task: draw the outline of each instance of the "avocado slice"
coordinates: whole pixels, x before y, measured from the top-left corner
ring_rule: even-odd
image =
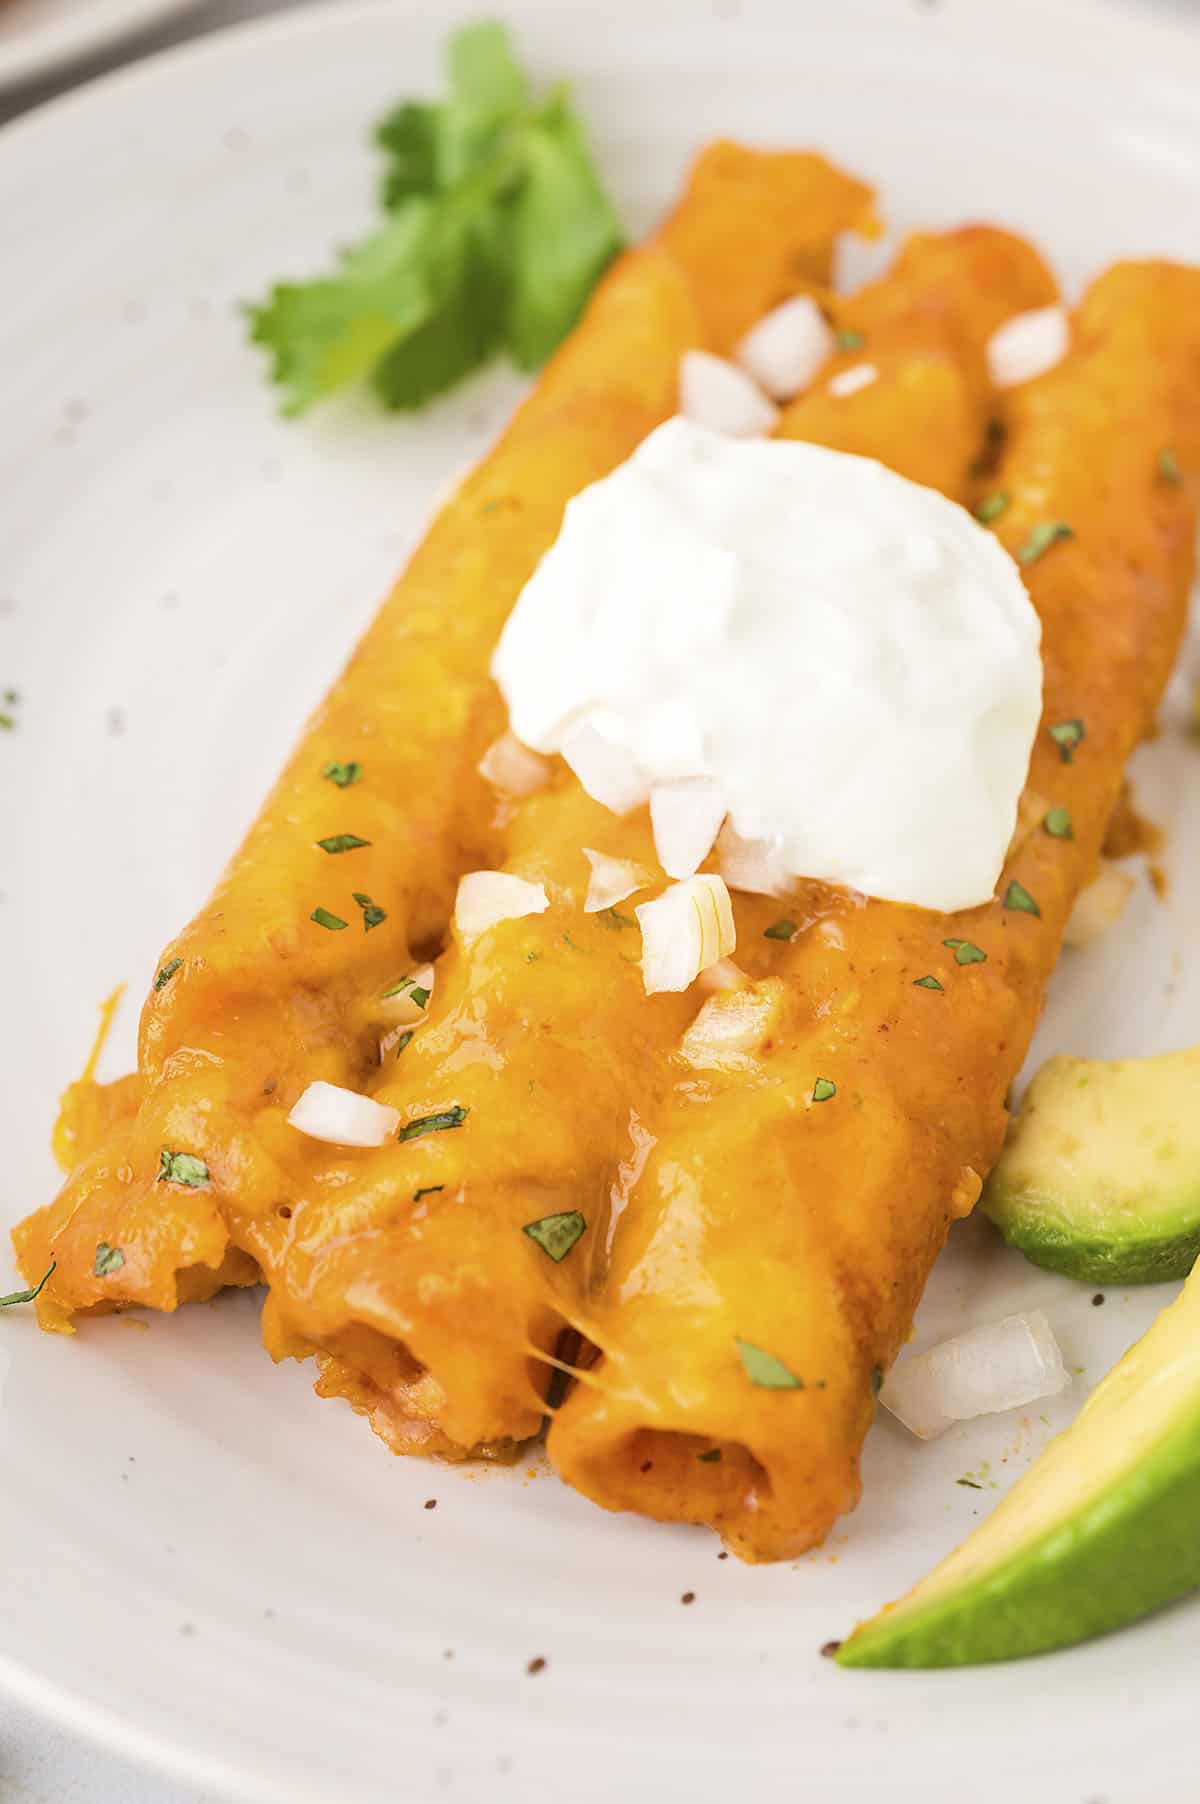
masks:
[[[836,1655],[842,1666],[931,1668],[996,1662],[1065,1647],[1126,1624],[1200,1586],[1200,1263],[1177,1300],[1095,1389],[1072,1426],[1053,1441],[1027,1474],[969,1538],[906,1596],[857,1628]]]
[[[1063,1056],[1051,1059],[1037,1074],[983,1194],[981,1208],[1008,1240],[1036,1264],[1076,1278],[1118,1286],[1184,1277],[1200,1254],[1200,1048],[1146,1058],[1102,1061]]]

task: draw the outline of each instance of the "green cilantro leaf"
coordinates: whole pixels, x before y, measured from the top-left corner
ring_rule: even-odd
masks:
[[[1058,746],[1062,762],[1070,764],[1074,751],[1085,737],[1085,724],[1082,719],[1076,718],[1050,724],[1047,729],[1049,734]]]
[[[575,325],[593,287],[622,244],[620,225],[591,161],[580,124],[561,96],[547,107],[540,120],[530,126],[525,137],[526,174],[510,208],[513,260],[507,338],[514,360],[522,369],[537,369]]]
[[[552,1214],[524,1225],[522,1231],[532,1240],[556,1263],[560,1263],[584,1233],[587,1225],[585,1218],[578,1210],[571,1210]]]
[[[852,329],[841,329],[836,332],[835,337],[836,348],[839,352],[846,353],[854,352],[863,348],[865,341],[865,335],[860,330]]]
[[[987,524],[999,518],[1007,509],[1010,504],[1010,497],[1007,492],[995,491],[983,498],[976,507],[976,517],[983,523]]]
[[[432,1133],[460,1127],[469,1112],[467,1107],[460,1105],[453,1105],[446,1110],[412,1120],[399,1130],[397,1137],[399,1141],[406,1142]]]
[[[56,1261],[52,1259],[51,1263],[37,1284],[30,1288],[0,1296],[0,1309],[28,1303],[36,1299],[56,1269]]]
[[[1045,816],[1042,823],[1045,832],[1050,836],[1062,839],[1073,839],[1073,826],[1069,809],[1064,806],[1057,806],[1049,810]]]
[[[191,1188],[205,1189],[210,1187],[210,1175],[206,1163],[196,1156],[183,1152],[172,1151],[164,1148],[160,1154],[160,1165],[155,1182],[168,1182]]]
[[[950,938],[943,941],[943,945],[955,953],[956,963],[961,966],[986,962],[987,954],[979,947],[973,943],[962,939]]]
[[[357,760],[344,762],[334,761],[326,765],[322,771],[322,777],[332,782],[342,789],[360,782],[363,776],[363,766]]]
[[[361,892],[352,892],[352,898],[362,911],[364,918],[364,931],[367,933],[387,919],[387,912],[368,895]]]
[[[804,1389],[803,1381],[792,1373],[785,1363],[769,1352],[739,1338],[736,1343],[742,1365],[752,1384],[760,1388],[780,1390]]]
[[[415,408],[450,387],[505,344],[522,368],[542,363],[575,322],[593,285],[620,246],[620,228],[587,151],[583,131],[561,90],[537,106],[502,24],[486,20],[453,33],[447,48],[448,97],[438,104],[411,100],[395,107],[376,129],[375,142],[387,159],[381,197],[386,216],[377,231],[344,253],[332,274],[304,283],[282,283],[249,312],[251,338],[268,352],[286,413],[296,414],[343,386],[365,379],[388,408]]]
[[[1008,886],[1003,899],[1003,908],[1013,911],[1024,912],[1040,917],[1041,912],[1040,907],[1036,900],[1024,886],[1014,879]]]
[[[797,925],[793,920],[782,918],[769,925],[764,931],[763,937],[774,940],[789,942],[793,939],[797,931]]]
[[[836,1095],[837,1087],[834,1082],[823,1077],[818,1077],[814,1084],[812,1098],[814,1103],[820,1103],[830,1100]]]
[[[312,912],[309,917],[312,922],[330,931],[342,931],[348,927],[348,922],[342,918],[333,914],[322,906],[318,906]]]
[[[920,987],[925,989],[944,993],[944,987],[938,979],[931,974],[927,974],[914,981],[914,987]]]
[[[1039,560],[1058,541],[1074,538],[1074,530],[1069,524],[1059,521],[1039,523],[1032,528],[1028,536],[1016,552],[1017,561],[1024,566]]]
[[[347,833],[321,839],[316,842],[317,846],[328,854],[335,855],[344,853],[351,850],[369,847],[372,843],[354,834]]]
[[[122,1249],[102,1241],[97,1244],[94,1259],[94,1276],[105,1277],[119,1271],[125,1264],[125,1255]]]
[[[154,992],[160,992],[170,981],[182,966],[181,958],[175,957],[164,964],[157,973],[153,983]]]
[[[413,1039],[415,1030],[413,1029],[407,1029],[400,1035],[395,1048],[397,1058],[401,1055]]]

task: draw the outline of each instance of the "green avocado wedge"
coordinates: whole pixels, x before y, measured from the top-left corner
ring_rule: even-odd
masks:
[[[984,1192],[981,1207],[1007,1240],[1040,1266],[1089,1282],[1124,1286],[1184,1277],[1200,1254],[1200,1048],[1148,1058],[1104,1062],[1071,1057],[1053,1057],[1037,1074]]]
[[[857,1628],[836,1655],[844,1668],[936,1668],[998,1662],[1066,1647],[1130,1623],[1200,1586],[1200,1264],[1180,1295],[1093,1392],[1073,1425],[1053,1441],[1022,1480],[969,1538],[906,1596]]]

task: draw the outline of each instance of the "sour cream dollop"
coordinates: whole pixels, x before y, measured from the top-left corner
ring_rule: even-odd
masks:
[[[519,740],[549,754],[585,722],[625,751],[650,787],[699,775],[716,781],[737,835],[768,844],[788,872],[947,913],[991,898],[1009,845],[1041,710],[1040,624],[1014,561],[963,507],[866,459],[794,441],[732,440],[677,416],[653,432],[624,464],[571,500],[558,538],[525,587],[503,633],[492,665]]]

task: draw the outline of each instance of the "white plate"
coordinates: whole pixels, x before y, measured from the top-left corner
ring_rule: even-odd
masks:
[[[0,92],[16,87],[98,53],[124,39],[151,28],[197,4],[199,0],[0,0]]]
[[[135,1326],[93,1323],[73,1342],[39,1335],[26,1313],[0,1321],[0,1677],[23,1701],[163,1769],[241,1798],[304,1804],[395,1804],[396,1799],[598,1800],[1003,1799],[1020,1779],[1062,1804],[1181,1796],[1191,1779],[1200,1607],[1182,1606],[1117,1638],[1039,1663],[937,1676],[848,1675],[818,1658],[818,1647],[915,1577],[995,1499],[953,1483],[985,1462],[1003,1490],[1164,1299],[1160,1291],[1091,1305],[1090,1293],[1036,1273],[972,1223],[940,1267],[919,1325],[922,1337],[1036,1302],[1046,1308],[1080,1377],[1071,1396],[1041,1416],[992,1419],[920,1448],[883,1420],[866,1450],[867,1500],[821,1553],[784,1568],[744,1569],[701,1533],[605,1516],[547,1476],[478,1475],[393,1460],[348,1410],[317,1402],[300,1367],[273,1369],[258,1348],[252,1296]],[[20,729],[0,741],[1,1216],[12,1220],[55,1186],[47,1146],[56,1092],[80,1065],[99,997],[120,980],[142,990],[160,944],[200,898],[451,469],[482,446],[517,389],[497,370],[416,423],[342,405],[300,428],[279,423],[234,309],[276,275],[309,270],[369,216],[368,124],[393,98],[431,84],[448,9],[338,5],[202,43],[58,103],[0,138],[0,214],[23,251],[0,318],[1,684],[21,690]],[[715,130],[818,144],[879,180],[896,224],[996,217],[1042,236],[1071,283],[1123,251],[1195,252],[1200,186],[1197,43],[1092,4],[1082,16],[1022,0],[1004,7],[812,6],[617,0],[584,9],[534,0],[508,7],[540,72],[570,73],[633,226],[670,195],[688,151]],[[1172,731],[1140,760],[1149,799],[1174,826],[1173,900],[1164,908],[1145,889],[1110,943],[1063,966],[1040,1046],[1118,1052],[1182,1044],[1197,1038],[1200,971],[1183,961],[1200,898],[1196,749]],[[132,1004],[109,1067],[132,1056]]]

